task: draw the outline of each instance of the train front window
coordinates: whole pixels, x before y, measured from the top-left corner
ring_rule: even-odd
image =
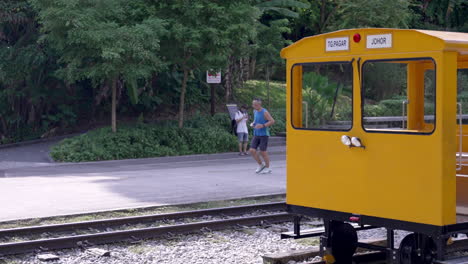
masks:
[[[318,63],[298,64],[293,67],[292,72],[292,81],[293,85],[292,94],[292,125],[297,129],[326,130],[333,130],[346,131],[352,129],[352,120],[353,68],[351,62],[331,62],[329,63]]]
[[[436,86],[435,71],[436,67],[433,59],[408,59],[402,60],[366,61],[362,67],[362,102],[363,128],[369,132],[389,132],[418,133],[429,134],[433,132],[435,128],[435,110],[436,104],[435,98]]]

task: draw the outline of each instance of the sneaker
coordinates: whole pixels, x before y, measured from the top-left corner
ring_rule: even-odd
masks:
[[[245,155],[245,154],[241,152],[237,155],[241,156]]]
[[[257,167],[256,172],[257,174],[261,172],[265,167],[265,163],[264,165],[263,163]]]
[[[248,152],[244,152],[244,155],[249,155],[249,153]]]
[[[271,174],[272,172],[273,171],[269,168],[265,168],[259,173],[262,174]]]

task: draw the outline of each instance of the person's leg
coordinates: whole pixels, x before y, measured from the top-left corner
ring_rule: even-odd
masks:
[[[262,155],[264,162],[265,160],[265,167],[268,168],[270,167],[270,161],[269,156],[267,151],[260,151],[261,157]]]
[[[257,154],[257,149],[260,142],[260,138],[254,136],[252,140],[251,145],[250,152],[255,161],[260,165],[262,165],[262,162]]]
[[[250,151],[251,155],[254,159],[259,165],[262,165],[262,162],[256,150],[251,148]]]
[[[262,137],[262,139],[259,145],[260,153],[263,158],[263,159],[265,162],[265,168],[260,172],[263,174],[267,174],[272,172],[270,168],[270,159],[267,151],[268,141],[269,137],[265,136],[266,137]]]
[[[245,133],[237,133],[238,140],[239,144],[239,155],[242,155],[243,151],[242,153],[242,148],[244,135],[243,134]]]
[[[244,138],[244,142],[243,142],[244,144],[243,149],[245,154],[247,155],[248,138],[248,133],[245,133]]]

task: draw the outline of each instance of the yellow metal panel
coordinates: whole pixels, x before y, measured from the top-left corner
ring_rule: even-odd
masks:
[[[320,35],[305,38],[285,48],[280,52],[283,58],[314,58],[323,56],[332,57],[350,55],[358,55],[381,54],[391,53],[396,54],[401,53],[416,52],[441,51],[446,47],[445,41],[434,36],[422,33],[416,30],[392,29],[379,29],[372,28],[368,29],[354,29],[338,31]],[[375,34],[392,34],[392,48],[370,49],[366,49],[366,36]],[[350,46],[348,51],[325,52],[325,39],[334,37],[349,37],[349,42]],[[359,34],[363,37],[359,43],[355,43],[352,39],[354,34]],[[468,44],[455,44],[462,46],[459,48],[468,48]]]
[[[441,142],[442,147],[441,152],[442,167],[440,172],[442,175],[440,185],[442,189],[443,223],[446,224],[454,223],[456,215],[456,177],[452,177],[456,174],[455,168],[457,163],[453,157],[456,152],[456,123],[453,118],[456,118],[457,78],[457,52],[444,52],[438,68],[437,78],[438,96],[438,105],[437,116],[439,114],[438,123],[441,123],[440,130],[442,135]]]
[[[453,224],[455,220],[455,159],[450,157],[455,155],[455,82],[453,77],[456,66],[456,54],[436,52],[396,53],[377,54],[373,51],[365,52],[359,56],[363,60],[412,58],[421,57],[432,57],[437,63],[437,88],[436,131],[430,135],[373,133],[364,132],[360,122],[361,118],[360,81],[356,64],[354,70],[354,126],[350,132],[316,131],[294,130],[288,121],[287,166],[287,202],[291,204],[324,209],[429,224],[440,225]],[[319,62],[334,60],[348,60],[354,57],[347,55],[320,56],[315,58],[306,58],[312,47],[296,46],[298,50],[291,49],[287,53],[301,59],[288,59],[288,73],[293,64],[299,62]],[[360,137],[367,149],[348,148],[339,141],[343,134]],[[290,88],[287,96],[290,98]]]
[[[292,117],[293,123],[295,127],[302,127],[302,112],[303,114],[302,105],[302,67],[301,65],[297,65],[292,68],[292,70],[293,78],[295,83],[294,84],[294,92],[295,96],[293,100],[293,104],[295,108],[295,110]]]
[[[423,130],[425,125],[424,118],[424,65],[420,62],[414,61],[409,63],[407,67],[408,69],[407,80],[408,102],[407,106],[408,110],[408,129],[413,130]]]

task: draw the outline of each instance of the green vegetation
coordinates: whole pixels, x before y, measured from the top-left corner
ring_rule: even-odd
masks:
[[[103,122],[112,125],[113,131],[117,130],[117,120],[123,124],[122,129],[129,133],[129,123],[136,123],[137,118],[153,123],[163,120],[178,120],[177,127],[182,128],[199,114],[208,115],[211,101],[218,111],[224,110],[224,104],[233,102],[250,104],[251,97],[261,96],[277,120],[284,115],[284,96],[274,90],[280,85],[277,81],[285,81],[284,61],[279,58],[279,51],[286,45],[304,37],[346,28],[373,27],[399,27],[468,32],[468,3],[462,0],[446,1],[414,0],[374,0],[370,6],[367,0],[242,0],[238,1],[180,0],[168,1],[132,0],[73,1],[67,0],[0,0],[0,144],[70,133],[102,126]],[[224,82],[211,91],[205,80],[206,70],[221,70]],[[335,120],[341,120],[346,111],[337,105]],[[158,155],[168,152],[162,148],[150,150]],[[284,130],[278,121],[273,130]],[[329,109],[329,101],[326,97],[321,99]],[[379,86],[378,94],[385,92],[384,86]],[[257,85],[254,80],[261,80],[267,81]],[[344,93],[338,100],[347,100]],[[254,91],[247,90],[254,85]]]
[[[121,126],[119,130],[114,134],[110,128],[101,128],[76,137],[64,140],[52,148],[51,155],[56,161],[75,162],[129,159],[182,155],[215,153],[220,152],[227,152],[235,150],[237,141],[235,137],[228,132],[221,124],[230,122],[228,116],[223,115],[219,115],[212,118],[202,118],[191,120],[190,124],[183,128],[179,128],[169,123],[162,125],[139,124],[131,126]]]
[[[264,107],[268,109],[272,115],[275,120],[275,124],[272,126],[270,131],[271,135],[276,135],[279,133],[286,132],[286,86],[284,82],[277,82],[277,81],[269,83],[270,89],[270,105],[266,100],[268,93],[267,84],[265,81],[255,80],[251,80],[246,82],[244,86],[237,89],[236,97],[240,105],[245,105],[249,107],[251,106],[253,98],[261,98],[264,102]],[[248,130],[251,132],[253,130]]]
[[[238,88],[235,95],[237,100],[240,104],[244,104],[250,107],[252,103],[253,98],[260,98],[264,100],[264,106],[269,109],[285,109],[286,105],[286,86],[285,82],[277,82],[279,81],[270,82],[270,103],[269,105],[266,99],[268,94],[266,82],[261,80],[248,80],[243,86]]]
[[[307,102],[308,106],[308,125],[315,127],[323,125],[328,121],[335,120],[351,120],[352,112],[352,92],[351,85],[345,86],[343,83],[330,80],[327,76],[319,74],[315,72],[306,72],[303,77],[303,101]]]

